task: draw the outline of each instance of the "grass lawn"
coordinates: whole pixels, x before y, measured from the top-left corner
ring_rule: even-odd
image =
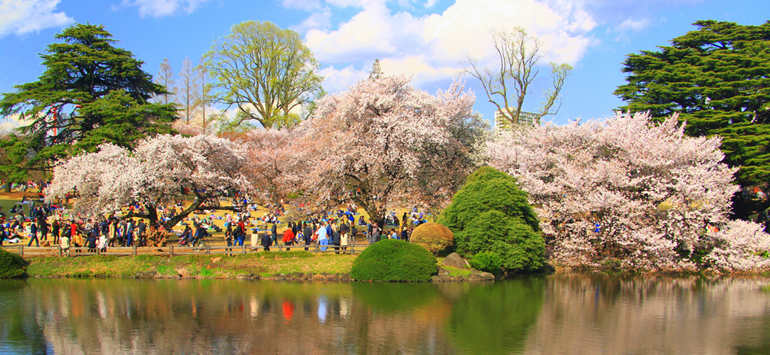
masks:
[[[70,258],[49,257],[31,258],[27,271],[28,275],[32,277],[38,276],[45,277],[51,276],[70,277],[131,277],[139,273],[155,273],[160,275],[175,276],[179,274],[191,277],[231,277],[241,274],[257,274],[264,276],[293,273],[320,273],[349,274],[356,255],[337,255],[329,254],[317,255],[302,251],[294,252],[268,253],[254,253],[234,256],[192,255],[170,257],[152,256],[122,257],[112,256],[86,256]]]

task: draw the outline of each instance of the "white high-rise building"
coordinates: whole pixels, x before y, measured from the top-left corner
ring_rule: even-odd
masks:
[[[496,110],[495,113],[495,118],[494,122],[495,130],[498,134],[504,131],[510,131],[512,123],[506,118],[507,114],[500,110]],[[537,118],[537,113],[525,112],[522,111],[519,116],[519,125],[527,125],[534,126]]]

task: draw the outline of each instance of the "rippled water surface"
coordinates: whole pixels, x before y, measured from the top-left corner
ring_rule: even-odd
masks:
[[[42,353],[61,354],[559,354],[770,354],[770,278],[652,278],[599,275],[556,275],[485,283],[433,284],[304,283],[227,280],[91,280],[33,279],[25,281],[0,281],[0,354]]]

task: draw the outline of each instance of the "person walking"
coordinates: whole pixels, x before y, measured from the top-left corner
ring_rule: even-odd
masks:
[[[272,243],[270,244],[275,244],[277,241],[277,221],[274,221],[271,228],[271,239]]]
[[[134,224],[132,219],[129,219],[126,225],[126,247],[131,247],[134,240]]]
[[[31,238],[28,244],[28,247],[30,247],[32,243],[33,239],[35,241],[36,247],[40,247],[39,246],[38,232],[36,222],[33,218],[30,227],[30,238]]]
[[[340,233],[340,246],[343,253],[345,253],[349,244],[349,236],[346,230],[341,230]]]
[[[261,243],[263,247],[263,251],[268,252],[270,251],[270,247],[272,244],[272,239],[270,235],[267,232],[262,236]]]
[[[58,219],[55,219],[52,224],[51,231],[52,240],[56,243],[60,243],[60,224]]]
[[[370,244],[373,244],[380,240],[380,227],[376,224],[378,223],[370,222],[372,225],[372,235],[371,239]]]
[[[41,218],[39,223],[39,229],[41,237],[41,240],[46,241],[47,241],[47,237],[49,230],[49,226],[45,218]]]
[[[305,251],[308,251],[313,238],[313,229],[309,223],[305,222],[304,225],[304,229],[303,233],[304,235]]]
[[[341,236],[340,232],[336,231],[332,232],[331,244],[334,245],[335,254],[339,254],[339,248],[341,244]]]

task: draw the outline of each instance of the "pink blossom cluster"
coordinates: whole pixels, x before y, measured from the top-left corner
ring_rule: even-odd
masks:
[[[170,204],[180,197],[185,187],[200,197],[211,196],[226,189],[249,189],[249,176],[243,171],[247,161],[247,150],[229,140],[208,135],[185,137],[177,135],[160,135],[139,141],[135,149],[131,150],[111,144],[102,144],[97,152],[78,155],[55,168],[53,181],[46,190],[46,198],[51,201],[77,189],[80,195],[74,206],[75,211],[90,217],[112,213],[131,203],[142,203],[152,206]]]
[[[569,266],[598,266],[606,260],[618,260],[623,267],[648,270],[696,269],[706,266],[728,270],[745,270],[767,266],[767,259],[757,256],[770,248],[770,237],[758,224],[729,221],[728,216],[732,196],[740,188],[731,183],[735,170],[722,162],[724,156],[719,149],[720,138],[692,138],[684,135],[684,124],[680,124],[676,115],[659,122],[653,122],[647,113],[632,114],[618,114],[603,121],[573,122],[566,126],[545,125],[504,133],[488,145],[489,164],[516,177],[522,189],[526,191],[541,220],[541,226],[552,248],[552,257],[556,262]]]
[[[453,169],[467,176],[472,166],[460,166],[431,153],[437,150],[468,154],[460,149],[452,128],[470,117],[474,96],[463,92],[462,86],[456,83],[447,91],[434,96],[410,86],[408,77],[394,76],[360,81],[348,91],[321,99],[314,114],[297,128],[302,138],[293,143],[304,186],[315,195],[318,204],[334,204],[347,197],[349,193],[360,193],[354,200],[374,217],[383,216],[389,206],[407,199],[413,201],[425,199],[423,186],[426,180],[442,181],[449,178]],[[441,187],[436,187],[434,196],[442,196],[445,203],[451,193],[438,194]]]

